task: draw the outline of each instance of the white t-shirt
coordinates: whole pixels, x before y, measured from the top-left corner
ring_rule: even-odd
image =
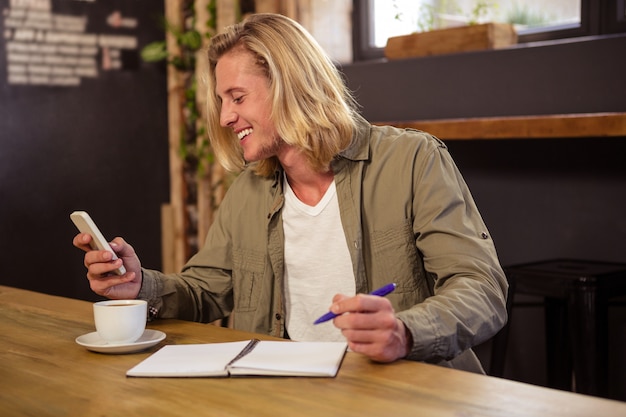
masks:
[[[334,180],[317,206],[309,206],[301,202],[296,196],[285,177],[285,203],[282,215],[285,241],[284,257],[285,261],[284,278],[286,305],[286,325],[288,334],[292,340],[303,341],[345,341],[343,335],[330,321],[316,325],[312,325],[316,319],[327,312],[334,295],[339,293],[351,296],[355,295],[355,281],[352,264],[341,221]]]

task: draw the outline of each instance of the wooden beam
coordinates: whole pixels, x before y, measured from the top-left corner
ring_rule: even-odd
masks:
[[[209,0],[195,0],[196,22],[196,29],[202,36],[202,47],[197,51],[196,56],[195,76],[197,85],[196,94],[196,102],[200,117],[197,123],[197,129],[206,128],[206,103],[207,91],[206,79],[208,71],[208,58],[206,52],[208,45],[208,39],[205,35],[208,31],[206,23],[210,19],[208,8]],[[197,208],[198,212],[197,225],[197,236],[199,249],[203,246],[209,228],[212,223],[213,216],[212,193],[211,181],[212,167],[209,166],[200,172],[196,173],[197,189]],[[197,146],[201,146],[202,136],[198,140]],[[204,167],[205,161],[200,161],[199,163]]]
[[[181,131],[183,99],[182,94],[183,86],[176,69],[168,64],[167,69],[168,108],[168,132],[170,171],[170,206],[165,208],[162,215],[170,215],[170,219],[163,219],[162,224],[164,229],[162,233],[163,247],[163,272],[177,272],[187,260],[186,249],[185,216],[184,198],[185,188],[185,183],[183,175],[183,162],[180,157],[179,151],[181,138]],[[182,27],[181,0],[164,0],[166,20],[177,27]],[[167,50],[170,55],[180,55],[180,49],[176,41],[175,35],[170,31],[166,31]]]
[[[412,128],[428,132],[441,139],[452,140],[493,139],[525,139],[558,138],[595,137],[626,137],[626,113],[590,113],[586,114],[572,114],[529,116],[495,117],[483,118],[453,119],[378,122],[375,122],[379,125],[391,125],[403,128]]]
[[[237,18],[239,11],[239,0],[217,0],[216,11],[217,9],[217,32],[221,32],[224,28],[233,24],[237,22]]]
[[[255,0],[255,9],[257,13],[280,13],[280,6],[281,0]]]

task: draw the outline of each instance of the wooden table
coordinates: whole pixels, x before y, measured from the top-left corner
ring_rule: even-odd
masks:
[[[0,286],[0,415],[5,416],[135,416],[186,416],[197,415],[226,416],[432,416],[560,416],[567,417],[596,415],[605,417],[626,415],[626,403],[561,391],[409,361],[399,361],[392,364],[376,364],[355,353],[348,352],[336,378],[242,377],[238,378],[126,378],[125,372],[165,344],[174,344],[245,340],[255,335],[209,325],[173,320],[149,322],[148,328],[161,330],[168,336],[161,344],[141,353],[118,355],[94,353],[75,343],[76,337],[94,330],[91,303]]]

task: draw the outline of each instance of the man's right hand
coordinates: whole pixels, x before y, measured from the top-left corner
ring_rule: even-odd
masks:
[[[99,295],[114,299],[132,299],[136,298],[140,290],[142,282],[141,264],[132,246],[119,237],[110,242],[111,247],[118,256],[118,260],[112,260],[112,254],[107,251],[94,250],[90,248],[91,236],[85,233],[79,233],[73,240],[73,245],[85,251],[84,263],[87,268],[87,275],[92,291]],[[127,272],[121,276],[111,272],[123,265]]]

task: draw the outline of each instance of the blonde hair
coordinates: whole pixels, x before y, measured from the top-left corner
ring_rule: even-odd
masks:
[[[222,56],[235,48],[241,47],[255,56],[255,60],[263,74],[268,78],[272,108],[271,116],[281,140],[300,149],[313,169],[320,171],[328,171],[331,160],[350,144],[356,124],[357,105],[335,65],[309,33],[298,23],[282,15],[261,13],[252,15],[241,23],[231,26],[212,38],[208,52],[209,64],[207,104],[208,133],[217,159],[228,171],[240,171],[245,165],[241,149],[233,130],[220,125],[221,103],[216,93],[215,67]],[[253,168],[258,175],[270,177],[279,166],[277,157],[256,162]]]

